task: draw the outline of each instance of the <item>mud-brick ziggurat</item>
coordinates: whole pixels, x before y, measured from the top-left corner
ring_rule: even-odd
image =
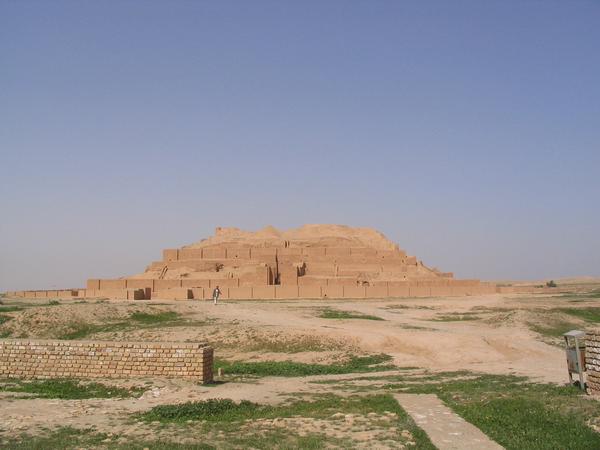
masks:
[[[125,299],[135,300],[152,299],[182,300],[211,298],[214,287],[219,286],[222,299],[366,298],[452,296],[491,294],[507,290],[494,284],[471,280],[456,280],[452,274],[427,267],[414,256],[409,256],[381,233],[369,228],[355,228],[339,225],[306,225],[297,229],[282,231],[269,227],[256,232],[247,232],[234,228],[217,228],[214,236],[181,248],[164,250],[162,260],[153,262],[141,274],[115,279],[88,279],[86,289],[79,289],[8,292],[16,297],[65,297]]]

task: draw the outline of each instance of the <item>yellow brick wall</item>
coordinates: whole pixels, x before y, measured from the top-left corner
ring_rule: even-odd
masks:
[[[85,378],[121,378],[154,376],[189,379],[206,383],[213,382],[213,349],[202,343],[149,343],[127,342],[90,341],[29,340],[0,340],[0,378],[58,378],[62,377]]]

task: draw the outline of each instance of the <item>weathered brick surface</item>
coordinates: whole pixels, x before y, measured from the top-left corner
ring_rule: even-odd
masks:
[[[202,343],[168,343],[84,341],[36,340],[0,340],[0,378],[58,378],[62,377],[85,378],[113,378],[154,376],[191,379],[207,383],[212,381],[213,373],[213,349]]]
[[[592,329],[586,331],[585,344],[586,345],[585,352],[585,361],[586,367],[588,392],[595,394],[600,394],[600,329]]]

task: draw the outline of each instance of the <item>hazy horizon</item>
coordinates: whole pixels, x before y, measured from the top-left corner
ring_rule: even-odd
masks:
[[[139,273],[166,248],[179,247],[212,235],[217,225],[256,230],[268,225],[286,229],[309,223],[332,223],[375,228],[427,265],[455,273],[458,278],[533,280],[578,276],[600,276],[600,51],[600,3],[588,1],[561,2],[475,1],[288,2],[162,2],[158,1],[94,2],[60,1],[0,2],[0,212],[0,291],[84,286],[86,278],[111,278]]]

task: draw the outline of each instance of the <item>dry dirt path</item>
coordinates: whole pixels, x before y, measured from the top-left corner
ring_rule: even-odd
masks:
[[[493,441],[479,429],[456,414],[449,408],[434,394],[398,394],[393,395],[405,411],[412,417],[416,424],[425,431],[434,445],[440,450],[503,450],[502,446]]]

